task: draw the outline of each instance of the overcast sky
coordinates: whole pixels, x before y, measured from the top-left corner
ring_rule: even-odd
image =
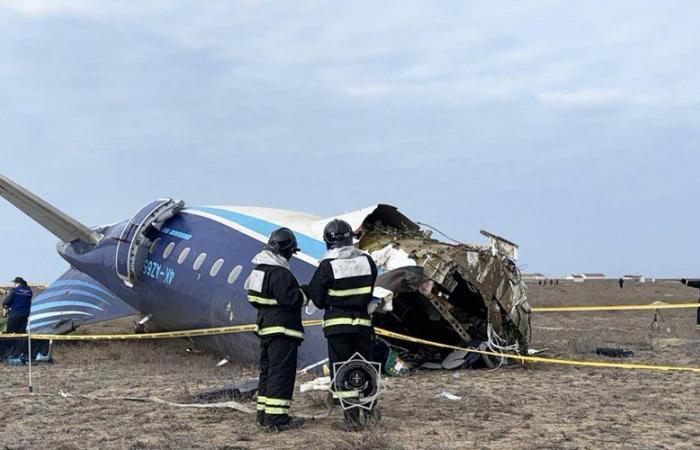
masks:
[[[179,197],[191,204],[258,205],[287,208],[328,216],[381,202],[393,204],[415,220],[429,222],[459,240],[482,242],[481,227],[520,243],[523,271],[556,274],[596,271],[615,276],[634,272],[657,276],[700,275],[698,202],[700,155],[700,1],[688,1],[316,2],[119,2],[71,0],[0,1],[0,171],[89,225],[112,222],[129,217],[145,203],[162,196]],[[33,280],[50,282],[67,268],[55,251],[55,238],[0,199],[0,280],[20,274]]]

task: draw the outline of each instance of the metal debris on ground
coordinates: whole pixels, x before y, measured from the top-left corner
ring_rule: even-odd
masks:
[[[626,358],[631,357],[635,354],[633,351],[620,348],[615,348],[598,347],[596,350],[596,354],[602,356],[618,358]]]
[[[445,398],[449,400],[456,401],[463,399],[461,397],[446,391],[443,391],[441,392],[434,397],[437,398]]]

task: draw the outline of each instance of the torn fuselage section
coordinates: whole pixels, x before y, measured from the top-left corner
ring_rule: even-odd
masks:
[[[515,261],[517,257],[517,245],[491,233],[481,232],[490,239],[487,245],[450,244],[433,239],[428,232],[420,230],[417,225],[396,227],[382,221],[381,215],[375,213],[362,224],[362,236],[358,246],[372,255],[380,269],[376,285],[389,290],[394,294],[392,311],[374,316],[375,326],[419,338],[459,346],[477,346],[497,352],[505,351],[527,353],[530,337],[530,308],[527,302],[526,290]],[[443,360],[451,351],[404,342],[389,342],[395,347],[404,349],[403,359],[418,365],[423,361]]]

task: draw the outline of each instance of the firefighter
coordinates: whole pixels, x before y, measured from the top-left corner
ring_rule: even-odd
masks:
[[[3,308],[5,312],[9,310],[9,316],[6,329],[6,333],[26,333],[26,330],[31,307],[31,300],[33,296],[33,292],[25,280],[21,277],[16,277],[13,281],[14,287],[5,299],[3,303]]]
[[[280,228],[272,233],[266,246],[252,261],[256,266],[245,283],[250,304],[258,310],[257,321],[257,334],[260,339],[260,370],[257,405],[257,423],[274,432],[284,431],[298,428],[303,425],[304,420],[289,415],[296,375],[298,347],[304,338],[301,316],[302,306],[306,303],[306,299],[289,267],[288,261],[298,251],[296,238],[293,232],[287,228]]]
[[[372,299],[372,294],[377,275],[376,265],[370,256],[354,247],[353,242],[354,233],[350,225],[344,221],[336,219],[327,224],[324,230],[324,240],[328,250],[319,265],[309,285],[305,287],[307,295],[317,307],[324,310],[323,330],[327,339],[331,379],[334,375],[334,364],[349,360],[356,352],[369,361],[373,360],[372,352],[374,333],[368,307]],[[355,407],[344,411],[344,419],[341,425],[344,430],[357,431],[363,428],[363,423],[360,418],[360,408]],[[364,414],[365,422],[379,420],[379,413],[376,408]],[[352,392],[333,392],[334,399],[352,396]]]

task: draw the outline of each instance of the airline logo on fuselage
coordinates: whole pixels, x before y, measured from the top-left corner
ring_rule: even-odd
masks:
[[[181,231],[169,228],[163,228],[162,232],[165,234],[181,239],[186,240],[190,240],[192,237],[192,235]]]

